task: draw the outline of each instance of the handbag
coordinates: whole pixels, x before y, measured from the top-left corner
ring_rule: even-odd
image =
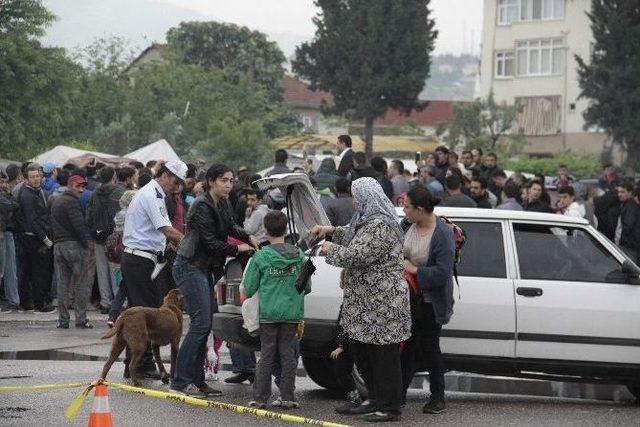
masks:
[[[316,268],[311,259],[312,258],[307,258],[303,265],[297,278],[295,284],[296,289],[300,295],[301,294],[304,293],[308,282],[311,277],[316,270]]]

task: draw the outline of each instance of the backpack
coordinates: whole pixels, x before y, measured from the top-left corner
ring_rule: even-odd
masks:
[[[106,254],[107,258],[110,262],[120,264],[122,255],[124,251],[124,245],[122,239],[122,233],[118,231],[115,231],[106,238],[105,244]]]
[[[95,192],[92,196],[90,203],[90,217],[88,221],[90,229],[94,237],[97,242],[105,242],[108,237],[112,234],[115,228],[115,213],[110,200],[109,195],[103,196]]]
[[[453,271],[459,293],[459,298],[461,298],[460,289],[458,278],[457,266],[461,259],[462,253],[462,249],[466,242],[467,238],[464,229],[459,226],[449,219],[443,216],[440,216],[445,222],[451,226],[454,234],[455,242],[455,254]]]

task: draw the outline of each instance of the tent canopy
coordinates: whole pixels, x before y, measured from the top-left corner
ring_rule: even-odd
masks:
[[[31,159],[32,162],[36,162],[41,164],[47,161],[54,161],[58,166],[62,166],[66,163],[73,159],[87,155],[98,158],[98,160],[115,158],[118,157],[110,154],[79,149],[61,145],[59,145]]]
[[[128,153],[125,157],[139,161],[145,164],[151,160],[161,160],[165,161],[180,160],[180,158],[176,153],[168,142],[164,138],[157,141],[130,153]]]

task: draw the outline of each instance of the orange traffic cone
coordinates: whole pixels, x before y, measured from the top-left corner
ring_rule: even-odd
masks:
[[[95,393],[91,411],[89,416],[88,427],[113,427],[113,422],[108,400],[107,386],[103,384],[98,384],[95,388]]]

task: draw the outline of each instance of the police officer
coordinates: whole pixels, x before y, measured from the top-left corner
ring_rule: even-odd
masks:
[[[165,198],[166,194],[173,194],[180,184],[184,185],[187,172],[187,165],[181,161],[170,161],[162,165],[152,180],[138,191],[132,200],[126,215],[123,236],[124,252],[121,259],[121,268],[123,279],[126,284],[129,306],[160,307],[161,297],[158,285],[155,280],[164,263],[164,252],[167,240],[177,247],[183,236],[179,231],[173,228],[166,209]],[[149,347],[137,367],[141,377],[156,379],[161,379],[155,367]],[[130,378],[129,369],[130,353],[127,347],[124,378]]]

